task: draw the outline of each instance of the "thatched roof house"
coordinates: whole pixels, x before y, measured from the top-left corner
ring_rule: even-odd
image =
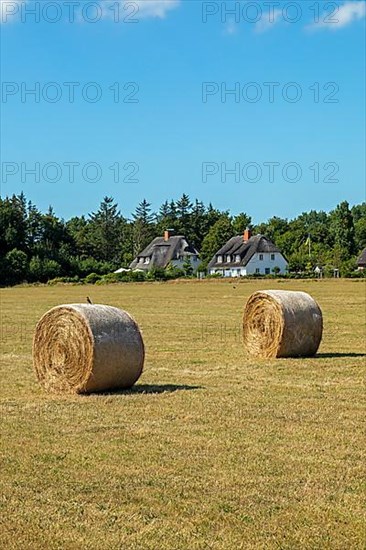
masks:
[[[218,274],[229,277],[236,277],[254,274],[272,274],[274,269],[280,273],[285,273],[288,266],[288,262],[277,246],[265,236],[261,235],[251,236],[251,231],[247,229],[244,234],[233,237],[221,248],[217,252],[208,265],[209,274]]]
[[[130,265],[131,270],[137,269],[147,271],[155,267],[165,268],[170,264],[175,267],[182,268],[184,263],[189,260],[192,266],[193,270],[197,270],[199,263],[199,256],[198,252],[193,246],[189,244],[185,237],[181,235],[174,235],[171,229],[164,232],[164,236],[155,238],[144,250],[140,252]]]
[[[357,265],[359,270],[362,270],[366,268],[366,247],[362,252],[360,256],[357,261]]]

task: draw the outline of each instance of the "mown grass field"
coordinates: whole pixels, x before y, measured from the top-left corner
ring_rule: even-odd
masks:
[[[255,549],[364,549],[366,544],[365,353],[365,281],[323,281],[190,282],[96,286],[25,287],[1,290],[0,374],[1,378],[1,549],[179,550],[210,549],[220,550]],[[84,302],[88,294],[97,303],[104,303],[127,309],[142,326],[147,352],[145,372],[135,388],[128,392],[100,395],[63,397],[46,395],[33,376],[31,352],[32,332],[37,321],[48,308],[63,303]],[[325,326],[323,341],[317,358],[260,361],[247,358],[241,342],[241,319],[245,301],[253,291],[265,288],[304,290],[315,296],[324,311]]]

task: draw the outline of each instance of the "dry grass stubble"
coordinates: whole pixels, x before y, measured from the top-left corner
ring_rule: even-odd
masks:
[[[268,288],[266,281],[236,283],[214,281],[201,283],[152,284],[99,287],[14,288],[1,290],[1,456],[2,488],[1,511],[1,547],[12,549],[152,549],[291,549],[296,548],[363,549],[365,544],[365,340],[365,282],[337,281],[271,283],[271,287],[307,291],[322,305],[325,326],[324,337],[317,358],[261,360],[246,357],[239,333],[245,301],[256,290]],[[39,386],[32,371],[31,346],[34,324],[52,305],[81,302],[87,293],[96,301],[129,310],[142,328],[147,351],[145,372],[133,390],[113,394],[63,397],[48,395]]]

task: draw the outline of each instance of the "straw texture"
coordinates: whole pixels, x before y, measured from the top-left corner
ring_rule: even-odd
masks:
[[[254,356],[266,358],[277,357],[303,357],[315,355],[321,342],[323,327],[322,312],[316,301],[308,293],[282,290],[269,290],[257,292],[251,295],[245,307],[243,322],[243,330],[244,344],[249,353]]]
[[[102,305],[72,304],[57,306],[46,313],[37,324],[33,341],[33,364],[38,379],[47,391],[55,393],[86,393],[130,387],[136,382],[142,373],[144,360],[144,344],[138,325],[128,313],[114,307]]]

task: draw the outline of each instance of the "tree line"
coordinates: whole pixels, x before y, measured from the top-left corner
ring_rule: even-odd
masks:
[[[45,214],[22,194],[0,199],[0,285],[11,285],[23,282],[45,282],[62,276],[77,281],[93,273],[101,275],[109,273],[120,267],[127,267],[133,259],[154,237],[163,235],[165,228],[174,229],[175,233],[183,235],[200,251],[203,271],[217,250],[231,237],[241,233],[249,226],[254,234],[260,233],[268,237],[278,246],[289,261],[289,271],[294,272],[311,273],[316,265],[321,266],[327,275],[337,268],[344,277],[355,271],[357,257],[366,246],[366,202],[352,207],[344,200],[332,212],[315,211],[305,212],[291,220],[274,216],[265,222],[255,225],[249,215],[243,212],[235,216],[197,200],[192,201],[186,193],[179,199],[164,202],[156,213],[145,198],[137,207],[129,220],[120,213],[117,203],[110,197],[105,197],[96,212],[65,220],[58,217],[51,206]]]

